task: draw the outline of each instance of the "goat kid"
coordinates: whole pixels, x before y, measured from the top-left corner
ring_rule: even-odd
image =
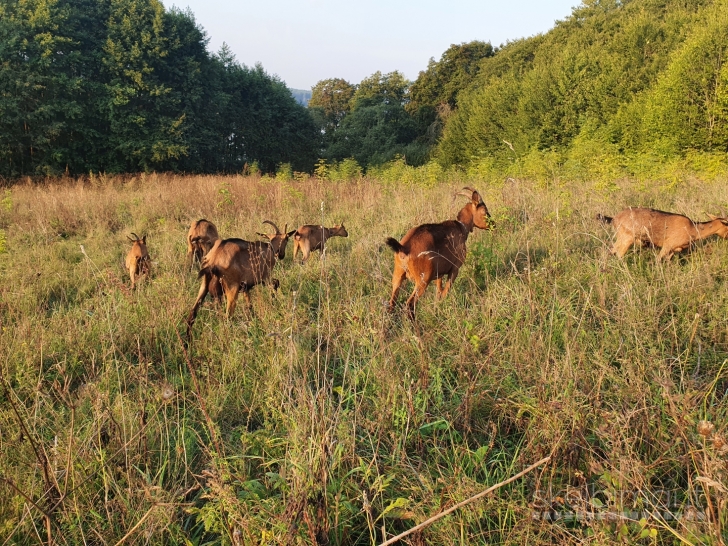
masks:
[[[309,259],[310,252],[317,250],[324,251],[326,241],[333,236],[348,237],[348,233],[342,222],[342,224],[329,228],[318,225],[302,225],[295,231],[294,240],[293,259],[295,260],[297,254],[300,248],[302,255],[302,261],[305,262]]]
[[[127,255],[125,260],[125,264],[130,276],[132,289],[134,289],[137,281],[141,276],[150,274],[150,259],[146,245],[146,235],[141,238],[136,234],[132,232],[134,238],[126,237],[132,242],[132,246]]]
[[[271,284],[275,290],[279,284],[278,280],[269,278],[276,261],[284,259],[288,238],[296,232],[281,232],[273,222],[267,220],[263,222],[272,225],[276,231],[273,235],[258,233],[258,235],[267,238],[268,242],[263,241],[251,242],[240,239],[232,239],[218,240],[210,251],[203,259],[199,276],[203,277],[196,301],[187,319],[187,332],[188,340],[199,309],[208,292],[212,276],[220,277],[226,300],[226,314],[229,318],[234,312],[239,293],[242,289],[249,308],[252,309],[249,292],[256,284]]]
[[[688,249],[696,241],[716,234],[725,239],[728,238],[728,218],[708,215],[712,220],[705,222],[695,222],[683,215],[646,208],[627,208],[622,211],[612,218],[600,214],[596,217],[601,222],[615,226],[616,240],[610,252],[621,259],[633,245],[646,246],[650,245],[661,249],[657,260],[670,260],[675,253]]]
[[[392,237],[386,239],[386,244],[394,250],[394,271],[392,279],[392,293],[388,308],[390,312],[394,309],[398,292],[406,277],[416,284],[414,291],[407,301],[408,316],[414,320],[416,303],[433,279],[437,283],[437,298],[444,298],[450,289],[466,257],[466,243],[468,236],[474,228],[487,229],[494,227],[488,209],[477,190],[466,186],[469,194],[459,193],[470,198],[470,202],[461,209],[456,219],[434,224],[424,224],[410,229],[399,243]],[[442,278],[447,275],[448,279],[443,288]]]

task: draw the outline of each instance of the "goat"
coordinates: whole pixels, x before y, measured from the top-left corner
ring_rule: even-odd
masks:
[[[295,259],[299,249],[300,249],[303,257],[301,261],[306,262],[311,251],[318,250],[324,251],[326,241],[331,237],[337,236],[344,237],[348,237],[348,233],[342,222],[342,224],[330,228],[314,225],[302,225],[295,231],[294,240],[293,259]]]
[[[188,340],[199,308],[208,293],[212,275],[220,277],[226,298],[226,316],[230,317],[234,312],[240,289],[244,293],[249,309],[252,308],[249,292],[255,285],[263,283],[272,285],[275,290],[279,284],[278,279],[269,279],[276,260],[284,260],[286,246],[289,238],[295,231],[287,232],[281,232],[273,222],[267,220],[263,222],[272,225],[276,231],[273,236],[258,232],[258,235],[267,238],[268,242],[263,241],[251,242],[235,238],[216,241],[213,247],[203,259],[199,277],[203,278],[195,303],[187,319],[187,334]]]
[[[629,208],[622,211],[612,218],[600,214],[596,217],[601,222],[614,225],[616,230],[616,240],[610,252],[621,259],[631,247],[638,244],[642,246],[650,245],[661,249],[657,260],[670,260],[675,253],[688,249],[696,241],[716,234],[725,239],[728,238],[728,218],[709,215],[712,220],[705,222],[694,222],[687,217],[683,215],[646,208]]]
[[[135,288],[137,279],[143,275],[148,275],[150,270],[150,259],[146,245],[146,235],[139,239],[137,234],[131,233],[135,238],[127,237],[133,244],[126,257],[125,264],[130,276],[132,289]]]
[[[210,251],[216,241],[220,238],[216,226],[211,222],[203,219],[192,222],[187,237],[187,248],[186,263],[189,267],[194,261],[201,262],[203,257]]]
[[[409,319],[414,320],[415,304],[425,291],[431,281],[435,280],[437,284],[437,297],[440,299],[445,297],[457,276],[466,256],[466,241],[473,228],[487,229],[493,226],[488,209],[476,189],[465,187],[471,194],[458,193],[467,196],[471,199],[459,212],[456,219],[434,224],[424,224],[410,229],[400,242],[391,237],[386,239],[386,244],[394,250],[394,270],[392,280],[392,293],[388,308],[390,312],[394,309],[398,292],[404,279],[408,278],[415,283],[414,291],[407,301]],[[442,280],[446,274],[449,278],[443,288]]]
[[[186,267],[190,267],[194,262],[201,263],[203,258],[212,248],[216,241],[220,239],[216,226],[205,219],[201,219],[192,222],[187,237],[187,252],[185,261]],[[220,279],[213,275],[210,280],[208,291],[216,302],[222,300],[223,288]]]

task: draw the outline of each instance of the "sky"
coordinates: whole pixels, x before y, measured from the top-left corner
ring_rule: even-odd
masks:
[[[377,71],[386,73],[398,70],[411,80],[415,80],[421,70],[425,70],[430,58],[437,60],[450,45],[479,40],[498,46],[511,40],[546,32],[558,21],[568,17],[581,0],[371,0],[357,2],[349,0],[162,0],[166,7],[189,8],[210,39],[208,48],[215,53],[225,41],[240,63],[251,66],[260,61],[268,74],[275,74],[291,88],[308,90],[320,80],[341,77],[354,85]]]

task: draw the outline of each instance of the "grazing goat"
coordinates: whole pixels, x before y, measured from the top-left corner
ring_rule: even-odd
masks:
[[[597,219],[602,222],[614,225],[616,230],[616,240],[610,252],[621,259],[633,245],[645,246],[650,245],[661,249],[657,260],[670,260],[674,253],[686,250],[696,241],[716,234],[723,238],[728,238],[728,218],[720,218],[709,214],[711,220],[706,222],[694,222],[687,217],[683,215],[646,208],[627,208],[619,213],[613,218],[598,214]]]
[[[217,240],[220,238],[216,227],[213,223],[203,219],[192,222],[187,237],[187,248],[186,263],[189,267],[194,261],[201,262],[203,257],[209,252]]]
[[[281,232],[273,222],[267,220],[263,222],[272,225],[276,231],[274,235],[258,233],[262,237],[269,238],[268,242],[261,241],[251,242],[240,239],[232,239],[218,240],[210,251],[203,259],[199,276],[203,277],[196,301],[187,319],[187,332],[188,340],[199,308],[208,292],[212,275],[220,277],[226,298],[226,314],[229,318],[234,312],[239,291],[243,291],[249,308],[252,308],[249,292],[256,284],[271,284],[276,290],[279,284],[278,279],[269,279],[276,260],[284,260],[286,246],[289,238],[296,231]]]
[[[135,238],[127,237],[133,244],[126,257],[125,263],[130,276],[132,289],[135,288],[137,279],[143,275],[148,275],[150,268],[150,259],[146,245],[146,235],[140,238],[135,233],[131,233]]]
[[[473,228],[487,229],[494,226],[490,220],[490,214],[480,195],[475,189],[466,187],[471,194],[458,193],[467,196],[472,200],[459,211],[457,219],[435,224],[424,224],[410,229],[400,242],[390,237],[385,242],[395,251],[394,273],[392,279],[392,294],[389,304],[389,312],[394,309],[398,292],[405,277],[416,283],[414,291],[407,301],[409,318],[414,319],[416,301],[422,296],[431,281],[436,279],[438,299],[445,297],[457,276],[466,256],[466,241]],[[449,277],[443,289],[442,279],[445,275]]]
[[[348,237],[348,233],[343,224],[328,228],[318,225],[303,225],[298,228],[294,235],[294,240],[293,259],[295,260],[298,250],[300,249],[303,257],[301,261],[306,262],[311,251],[318,250],[324,251],[326,241],[331,237],[337,236],[344,237]]]

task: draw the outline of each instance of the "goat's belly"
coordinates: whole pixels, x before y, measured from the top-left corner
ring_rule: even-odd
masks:
[[[459,268],[462,263],[453,263],[442,260],[432,260],[420,257],[419,259],[411,260],[407,266],[407,278],[413,281],[424,280],[428,282],[451,274],[454,268]]]

